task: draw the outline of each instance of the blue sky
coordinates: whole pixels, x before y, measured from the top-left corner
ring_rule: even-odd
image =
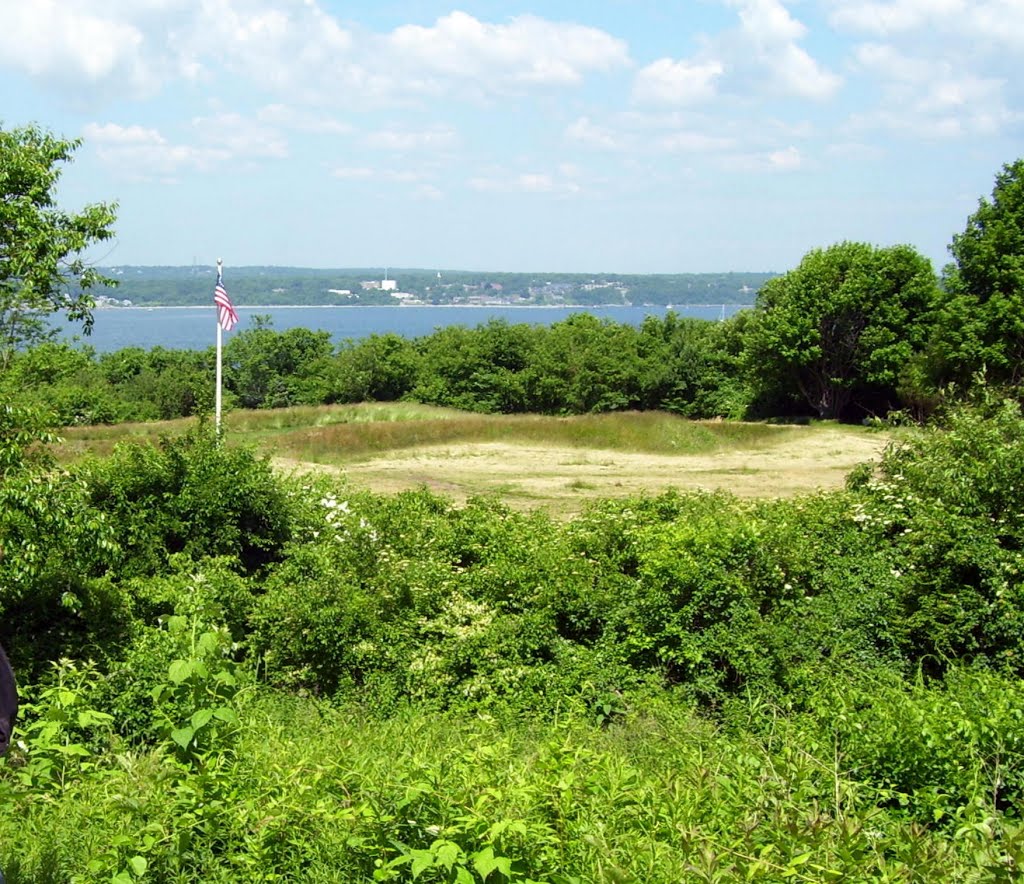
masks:
[[[1005,164],[1024,154],[1024,0],[598,0],[540,3],[289,0],[0,0],[0,126],[34,123],[84,141],[59,188],[67,209],[103,199],[119,202],[116,246],[95,257],[103,264],[231,264],[640,273],[789,270],[810,249],[846,239],[914,245],[940,267],[948,260],[947,247]]]

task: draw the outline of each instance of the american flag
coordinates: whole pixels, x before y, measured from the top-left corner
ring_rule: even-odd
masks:
[[[214,300],[218,309],[218,322],[221,328],[225,331],[229,331],[238,323],[239,317],[233,306],[226,290],[223,284],[222,276],[219,271],[214,291]]]

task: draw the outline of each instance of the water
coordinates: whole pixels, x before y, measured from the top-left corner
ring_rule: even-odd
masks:
[[[460,325],[472,328],[497,317],[514,324],[548,325],[563,320],[573,313],[585,312],[618,322],[639,326],[647,316],[664,317],[670,308],[658,306],[556,307],[516,307],[418,306],[412,307],[360,306],[356,307],[238,307],[240,322],[232,332],[225,334],[225,341],[240,331],[253,327],[253,316],[270,315],[273,329],[281,331],[296,327],[328,331],[336,344],[348,339],[360,339],[373,334],[394,333],[407,338],[425,336],[442,327]],[[83,343],[102,353],[130,347],[203,350],[216,344],[215,310],[212,304],[208,307],[112,308],[95,311],[95,325],[91,337],[79,336],[80,327],[58,322],[63,339]],[[680,316],[714,320],[722,318],[722,305],[681,305],[671,308]],[[729,317],[743,307],[725,304],[724,315]]]

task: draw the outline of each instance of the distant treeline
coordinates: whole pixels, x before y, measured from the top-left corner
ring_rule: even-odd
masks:
[[[327,269],[246,266],[225,269],[224,282],[235,303],[265,305],[378,305],[398,303],[393,293],[407,294],[427,304],[471,303],[472,299],[506,300],[513,303],[588,305],[607,304],[750,304],[771,273],[610,274],[555,273],[545,274],[448,270],[363,268]],[[103,272],[118,283],[106,296],[140,305],[183,306],[208,304],[217,271],[211,266],[178,267],[126,266],[108,268]],[[385,278],[396,286],[393,292],[380,287]]]

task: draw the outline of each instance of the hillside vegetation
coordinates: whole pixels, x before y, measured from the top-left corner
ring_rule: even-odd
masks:
[[[796,268],[765,283],[752,310],[720,324],[653,319],[637,329],[580,316],[541,330],[496,322],[408,341],[389,334],[335,348],[321,333],[256,326],[225,346],[226,434],[211,427],[212,354],[131,348],[102,356],[46,340],[52,313],[89,323],[93,289],[108,282],[83,257],[113,235],[114,204],[58,211],[53,187],[77,145],[30,126],[0,133],[0,637],[17,671],[23,704],[0,776],[0,864],[10,884],[413,881],[452,884],[675,884],[693,881],[1017,882],[1024,859],[1024,449],[1020,383],[1024,306],[1024,160],[1005,166],[960,235],[941,279],[913,247],[844,242],[809,252]],[[862,446],[869,456],[839,484],[833,467]],[[627,486],[630,462],[659,480]],[[827,424],[776,426],[794,416],[830,418]],[[512,471],[498,469],[514,450],[524,455]],[[810,475],[813,485],[787,486],[792,473]]]
[[[912,430],[843,488],[784,500],[744,501],[728,493],[667,493],[596,502],[569,520],[514,510],[492,497],[457,503],[424,490],[377,495],[338,475],[282,475],[248,446],[222,445],[201,425],[153,443],[125,440],[104,457],[80,456],[63,471],[48,470],[5,437],[0,605],[27,700],[18,744],[1,770],[0,859],[10,881],[420,880],[451,881],[1013,880],[1021,855],[1024,600],[1020,594],[1024,421],[1015,405],[956,413],[944,429]]]

